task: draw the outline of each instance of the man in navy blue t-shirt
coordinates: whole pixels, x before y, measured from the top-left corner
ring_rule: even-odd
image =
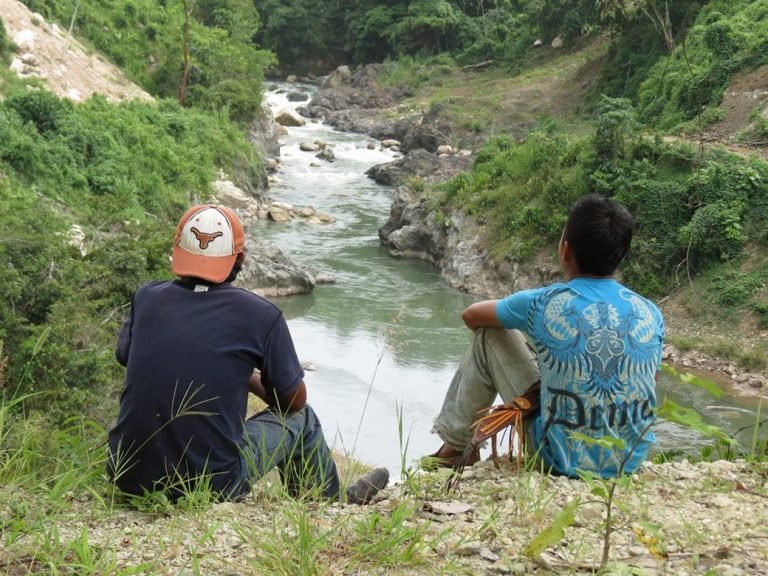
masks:
[[[109,474],[120,489],[133,495],[162,489],[174,498],[197,487],[208,486],[225,498],[237,498],[249,492],[251,482],[277,466],[290,493],[297,496],[316,489],[324,498],[337,499],[340,494],[339,477],[318,418],[307,402],[304,376],[285,320],[279,308],[261,297],[231,285],[243,264],[245,236],[241,222],[229,208],[213,205],[191,207],[177,225],[171,270],[180,278],[174,281],[150,282],[140,287],[132,297],[131,313],[122,326],[116,352],[117,361],[128,369],[117,421],[109,433]],[[388,470],[379,467],[346,489],[347,502],[366,503],[388,482]],[[246,420],[248,392],[260,397],[269,408]]]
[[[596,195],[586,195],[571,208],[559,245],[559,259],[566,281],[535,289],[516,292],[502,299],[477,302],[466,309],[461,318],[475,333],[474,341],[452,381],[434,428],[445,443],[433,456],[438,464],[451,465],[468,458],[472,464],[480,457],[477,452],[460,457],[472,440],[471,424],[498,394],[509,403],[540,379],[540,412],[530,429],[535,450],[548,470],[573,477],[585,471],[606,477],[633,472],[642,463],[655,439],[651,430],[656,408],[655,380],[661,364],[665,321],[656,305],[612,279],[612,275],[629,250],[635,221],[624,207],[612,200]],[[605,437],[616,439],[612,448],[604,448],[598,440]]]

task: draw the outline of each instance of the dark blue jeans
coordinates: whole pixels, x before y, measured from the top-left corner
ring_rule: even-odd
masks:
[[[327,499],[338,499],[340,490],[338,473],[330,450],[325,440],[322,428],[317,415],[311,407],[307,405],[300,411],[283,414],[271,409],[265,410],[246,420],[244,426],[245,445],[243,452],[243,470],[247,477],[243,479],[246,485],[251,480],[257,480],[276,466],[285,485],[292,497],[299,497],[312,491],[316,491]]]

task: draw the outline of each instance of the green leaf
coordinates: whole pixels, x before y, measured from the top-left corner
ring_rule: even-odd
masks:
[[[51,331],[51,327],[47,326],[40,335],[37,340],[33,348],[32,357],[35,357],[39,353],[48,337]]]
[[[724,392],[717,382],[707,379],[691,373],[682,373],[678,376],[683,382],[697,386],[706,390],[716,398],[718,399],[722,396]]]
[[[536,558],[548,548],[562,540],[565,535],[565,529],[573,524],[575,520],[576,511],[580,503],[579,498],[575,498],[557,513],[551,525],[538,535],[527,547],[524,552],[527,557],[532,558]]]
[[[601,485],[593,485],[590,492],[594,495],[603,500],[607,500],[609,495],[607,490],[605,486]]]
[[[609,450],[614,450],[619,451],[624,450],[626,445],[623,439],[611,436],[592,437],[578,432],[571,432],[570,437],[577,440]]]
[[[720,439],[730,445],[739,444],[736,440],[728,436],[728,434],[720,428],[716,426],[708,424],[703,421],[701,414],[692,409],[685,408],[666,398],[663,403],[657,409],[657,415],[668,420],[698,432],[706,436]]]
[[[718,399],[723,395],[724,391],[717,382],[697,375],[689,372],[681,372],[672,366],[664,363],[661,366],[661,371],[688,384],[690,384],[702,388],[706,390]]]

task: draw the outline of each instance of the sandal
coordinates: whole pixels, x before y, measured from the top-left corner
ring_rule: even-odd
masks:
[[[445,441],[442,446],[434,453],[428,456],[422,458],[421,466],[426,469],[443,468],[453,468],[462,457],[464,450],[459,450]],[[469,460],[465,463],[465,466],[471,466],[480,460],[479,447],[475,447],[475,449],[471,455]]]

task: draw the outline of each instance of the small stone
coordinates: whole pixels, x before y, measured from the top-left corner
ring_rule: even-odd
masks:
[[[480,547],[479,552],[480,557],[491,562],[496,562],[499,560],[499,556],[492,551],[486,547]]]
[[[734,504],[733,500],[727,496],[722,494],[717,494],[719,495],[714,496],[711,501],[712,505],[718,508],[722,509],[726,509],[731,508]]]
[[[474,556],[480,553],[481,546],[477,543],[465,543],[458,547],[455,551],[456,555],[461,556]]]

